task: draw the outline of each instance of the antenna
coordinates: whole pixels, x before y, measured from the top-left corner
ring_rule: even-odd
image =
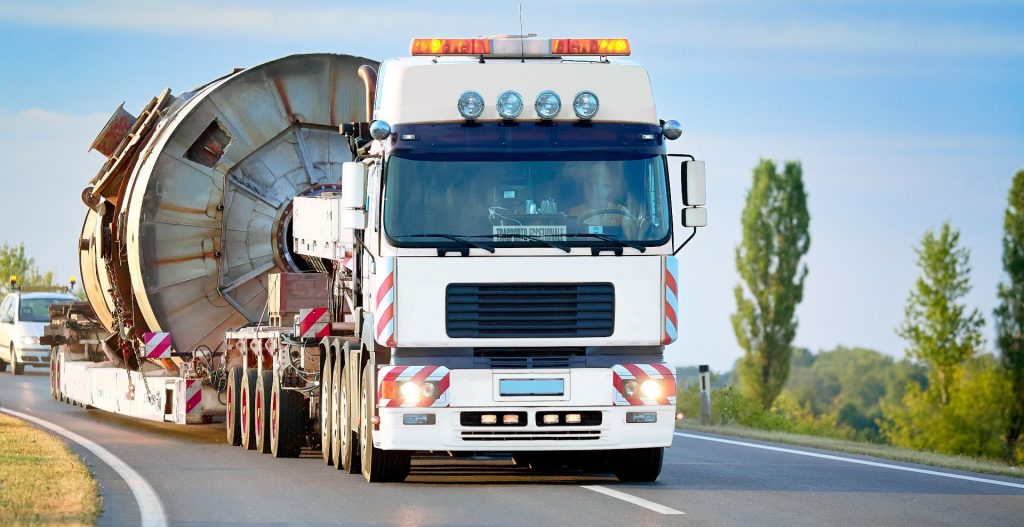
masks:
[[[519,6],[519,14],[520,30],[521,52],[521,63],[525,63],[525,40],[524,42],[525,34],[523,28],[522,5],[520,1]]]

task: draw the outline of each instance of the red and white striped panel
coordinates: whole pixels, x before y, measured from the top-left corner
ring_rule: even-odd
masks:
[[[143,334],[145,358],[150,359],[171,358],[172,346],[171,337],[170,333],[164,332],[147,332]]]
[[[663,363],[655,364],[618,364],[613,366],[614,404],[627,406],[672,405],[676,405],[676,384],[674,371],[667,365]],[[661,384],[664,392],[660,398],[646,398],[641,396],[639,387],[648,379],[659,380],[665,380]],[[629,380],[635,380],[638,386],[633,396],[626,396],[624,388],[625,382]]]
[[[448,406],[450,379],[450,372],[448,368],[443,366],[388,366],[378,370],[378,407],[384,408],[433,407],[444,407]],[[437,399],[428,399],[422,398],[415,403],[403,402],[398,399],[389,399],[381,397],[381,387],[384,381],[394,381],[398,382],[413,381],[420,383],[429,381],[437,383]]]
[[[322,338],[328,336],[330,331],[330,323],[328,310],[325,306],[316,308],[299,310],[299,334],[296,338]]]
[[[185,380],[185,412],[187,416],[201,415],[202,411],[202,383],[198,380]]]
[[[376,342],[384,346],[396,347],[395,324],[394,318],[395,312],[395,259],[391,257],[379,257],[377,263],[379,280],[375,300],[376,307],[374,313],[376,323],[375,328]]]

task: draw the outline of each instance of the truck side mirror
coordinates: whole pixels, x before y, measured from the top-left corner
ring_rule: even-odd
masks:
[[[682,179],[683,199],[684,203],[687,207],[706,206],[706,180],[705,163],[701,161],[688,160],[683,162],[681,168]]]
[[[342,190],[342,195],[340,216],[340,225],[342,229],[361,230],[366,229],[366,167],[360,162],[345,162],[342,166],[342,176],[341,180]]]

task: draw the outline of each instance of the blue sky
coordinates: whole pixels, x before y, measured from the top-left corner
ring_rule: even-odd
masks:
[[[524,30],[546,36],[626,36],[633,44],[633,59],[650,68],[662,117],[681,120],[685,133],[672,149],[693,153],[708,162],[710,224],[682,254],[681,340],[670,348],[669,359],[679,364],[709,363],[716,369],[728,369],[740,353],[731,330],[734,249],[740,238],[739,217],[752,168],[760,157],[803,162],[812,218],[810,269],[796,344],[818,350],[841,344],[869,346],[902,357],[903,343],[893,334],[915,275],[913,248],[925,230],[951,220],[972,252],[974,290],[967,300],[990,318],[1000,267],[1002,211],[1013,172],[1024,167],[1024,2],[942,1],[760,2],[749,0],[578,3],[523,0]],[[100,154],[84,152],[100,126],[122,100],[133,114],[165,86],[179,93],[240,67],[299,52],[340,52],[380,59],[407,54],[411,37],[519,33],[518,2],[394,2],[371,4],[328,2],[243,2],[231,0],[220,2],[0,2],[0,153],[6,221],[0,224],[0,241],[23,242],[42,268],[77,275],[75,241],[84,211],[77,194],[103,163]]]

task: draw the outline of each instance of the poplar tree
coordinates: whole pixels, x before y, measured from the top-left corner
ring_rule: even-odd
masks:
[[[919,247],[915,249],[921,274],[908,296],[904,320],[897,330],[897,334],[908,342],[907,355],[927,365],[932,383],[938,391],[941,405],[947,405],[951,399],[950,387],[954,385],[964,361],[975,356],[982,343],[981,328],[985,322],[977,308],[968,312],[962,300],[970,291],[969,251],[959,245],[960,233],[945,222],[937,233],[930,230],[926,232]]]
[[[1019,438],[1024,431],[1024,168],[1015,174],[1011,187],[1004,217],[1003,266],[1008,279],[998,285],[999,304],[994,311],[997,343],[1001,353],[1001,363],[1010,384],[1012,395],[1005,438],[1007,460],[1014,462]]]
[[[800,162],[786,162],[780,174],[772,161],[762,159],[753,171],[753,184],[747,195],[742,217],[743,238],[736,250],[736,266],[742,282],[734,289],[737,311],[731,318],[737,340],[744,353],[737,367],[741,391],[768,409],[779,394],[788,377],[793,342],[798,324],[794,311],[802,300],[804,284],[808,271],[803,259],[810,247],[809,216]]]

